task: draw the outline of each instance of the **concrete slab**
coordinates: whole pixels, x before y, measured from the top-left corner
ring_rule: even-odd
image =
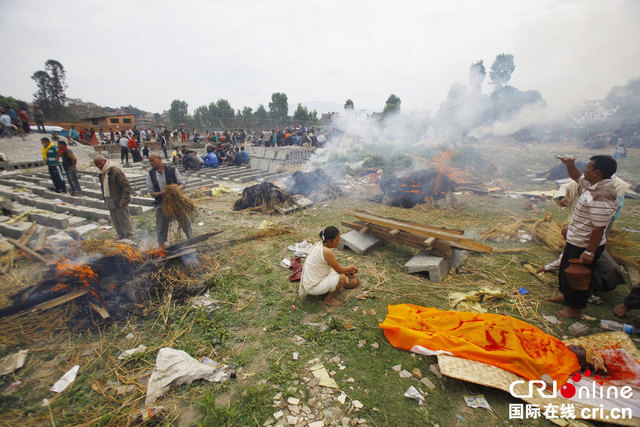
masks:
[[[435,282],[441,282],[449,270],[449,260],[443,257],[435,256],[422,252],[420,252],[405,264],[405,272],[411,274],[421,272],[427,272],[429,275],[429,280]]]
[[[32,223],[19,221],[13,224],[0,223],[0,234],[6,237],[11,237],[9,238],[18,239],[26,231],[30,228]]]
[[[348,247],[356,253],[363,256],[366,252],[370,249],[381,242],[381,240],[369,234],[361,234],[357,231],[353,230],[345,234],[341,235],[341,242],[344,246]]]
[[[449,258],[450,266],[451,267],[456,267],[460,265],[466,257],[468,251],[461,249],[452,248],[452,255],[450,259]]]

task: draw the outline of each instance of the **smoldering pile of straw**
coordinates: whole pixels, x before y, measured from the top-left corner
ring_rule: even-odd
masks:
[[[185,224],[189,214],[195,211],[195,206],[192,200],[186,196],[184,194],[178,185],[174,184],[171,184],[164,187],[165,194],[162,199],[162,210],[164,215],[171,220],[177,220],[181,229]]]

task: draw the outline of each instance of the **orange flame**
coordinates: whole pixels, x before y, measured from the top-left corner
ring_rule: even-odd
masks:
[[[160,258],[166,256],[168,252],[165,249],[159,248],[155,249],[153,249],[148,251],[148,254],[152,257],[156,258]]]
[[[95,280],[98,276],[92,269],[90,266],[82,265],[73,265],[67,258],[62,258],[56,265],[57,270],[55,276],[61,279],[68,277],[73,277],[81,283],[83,287],[89,287],[91,281]],[[57,284],[56,287],[61,285],[63,290],[65,285]]]

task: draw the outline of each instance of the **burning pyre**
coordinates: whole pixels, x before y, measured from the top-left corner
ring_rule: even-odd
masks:
[[[288,191],[280,189],[278,186],[268,182],[263,183],[245,188],[240,199],[235,202],[233,208],[234,211],[259,207],[275,213],[275,206],[282,206],[291,205],[295,202],[292,196]]]
[[[342,191],[324,171],[320,169],[316,169],[315,171],[306,173],[299,171],[293,173],[287,184],[288,189],[292,194],[297,195],[299,194],[308,197],[315,193],[322,196],[334,196],[341,195]]]
[[[434,169],[429,170],[415,171],[403,177],[398,177],[384,178],[380,180],[380,186],[384,194],[385,199],[389,205],[410,208],[429,199],[437,199],[444,198],[448,192],[455,191],[455,182],[441,171]]]

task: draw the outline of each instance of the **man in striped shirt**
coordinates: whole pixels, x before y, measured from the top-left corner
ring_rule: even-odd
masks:
[[[579,184],[584,190],[577,203],[569,224],[566,238],[567,243],[563,253],[559,271],[559,288],[562,296],[549,298],[550,301],[563,303],[569,307],[555,313],[558,315],[570,318],[580,317],[589,297],[590,290],[577,290],[572,288],[564,272],[569,265],[569,259],[576,259],[593,271],[594,262],[600,257],[606,246],[606,229],[617,210],[617,195],[612,175],[617,171],[617,163],[611,156],[599,155],[591,158],[582,175],[575,165],[575,158],[563,157],[558,157],[567,168],[569,176]]]

